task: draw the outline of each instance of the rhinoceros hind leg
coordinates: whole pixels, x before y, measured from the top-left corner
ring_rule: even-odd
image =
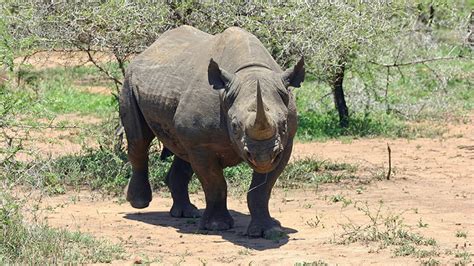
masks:
[[[152,199],[152,192],[148,177],[148,150],[151,140],[132,141],[130,139],[128,142],[128,157],[130,162],[132,166],[132,176],[127,186],[126,191],[126,198],[130,203],[132,207],[140,209],[148,207]]]
[[[120,115],[127,139],[128,147],[128,158],[132,167],[132,176],[126,188],[126,198],[134,208],[143,208],[148,207],[149,203],[152,199],[152,193],[150,184],[148,178],[148,151],[151,142],[155,137],[145,120],[138,106],[137,102],[129,85],[128,79],[126,79],[120,96]]]
[[[193,174],[192,168],[190,164],[176,156],[175,155],[171,168],[170,168],[166,178],[166,182],[171,192],[173,200],[173,205],[170,211],[170,215],[173,217],[177,217],[196,218],[201,216],[200,212],[195,205],[191,204],[189,197],[188,186],[190,180]]]

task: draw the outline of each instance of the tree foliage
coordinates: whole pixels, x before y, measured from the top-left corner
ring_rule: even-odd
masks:
[[[287,1],[273,3],[262,1],[224,1],[220,2],[192,1],[172,1],[151,4],[146,1],[127,1],[119,0],[71,3],[66,1],[31,1],[22,3],[9,0],[0,5],[0,27],[11,40],[7,42],[11,49],[20,54],[36,50],[77,50],[87,52],[90,61],[119,86],[127,62],[136,54],[142,51],[159,37],[163,32],[181,25],[191,25],[214,35],[231,26],[239,26],[256,35],[265,45],[280,65],[287,67],[301,56],[305,56],[308,72],[318,81],[329,84],[333,91],[337,108],[339,109],[337,95],[344,95],[342,81],[348,72],[362,79],[376,75],[378,80],[385,75],[389,76],[400,69],[400,64],[435,57],[457,57],[472,58],[472,49],[467,48],[469,21],[469,7],[462,1],[435,1],[427,0],[407,1]],[[121,71],[113,71],[110,64],[103,64],[96,59],[99,52],[106,52],[113,55]],[[384,89],[382,85],[365,80],[364,87],[369,91],[373,86]],[[435,79],[442,80],[440,73],[433,73]]]

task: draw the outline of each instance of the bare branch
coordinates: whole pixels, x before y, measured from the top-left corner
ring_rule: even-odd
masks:
[[[456,56],[454,57],[440,57],[434,58],[422,59],[414,61],[401,63],[385,64],[373,61],[369,61],[369,63],[383,67],[389,67],[387,68],[396,67],[400,67],[419,64],[424,64],[428,62],[439,61],[453,60],[460,59],[469,59],[461,56]]]
[[[90,49],[87,49],[85,50],[88,56],[90,63],[91,61],[94,65],[95,66],[108,77],[114,81],[117,86],[118,83],[121,87],[122,83],[122,82],[115,77],[108,71],[99,64],[93,57]]]
[[[445,93],[447,93],[448,92],[446,88],[446,85],[444,81],[440,75],[432,68],[427,64],[425,62],[421,64],[423,64],[423,66],[424,66],[433,73],[433,74],[437,79],[441,85],[442,88]]]

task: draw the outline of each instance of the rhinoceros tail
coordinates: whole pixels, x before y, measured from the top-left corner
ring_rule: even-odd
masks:
[[[127,137],[128,141],[142,140],[151,141],[154,137],[154,136],[143,115],[137,101],[135,93],[131,85],[128,76],[124,81],[124,83],[120,94],[119,101],[119,112],[121,120],[121,123],[124,128],[125,133]]]

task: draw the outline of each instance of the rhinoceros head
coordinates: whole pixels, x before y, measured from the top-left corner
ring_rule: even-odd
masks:
[[[256,171],[260,173],[267,173],[273,170],[280,162],[283,150],[287,143],[289,136],[287,125],[289,111],[290,93],[288,87],[299,87],[304,78],[305,72],[302,58],[295,67],[289,69],[282,73],[278,73],[264,67],[249,67],[241,70],[236,73],[230,73],[220,67],[211,59],[208,70],[208,77],[211,85],[220,90],[221,100],[221,106],[226,116],[228,133],[230,138],[241,158],[247,162]]]

